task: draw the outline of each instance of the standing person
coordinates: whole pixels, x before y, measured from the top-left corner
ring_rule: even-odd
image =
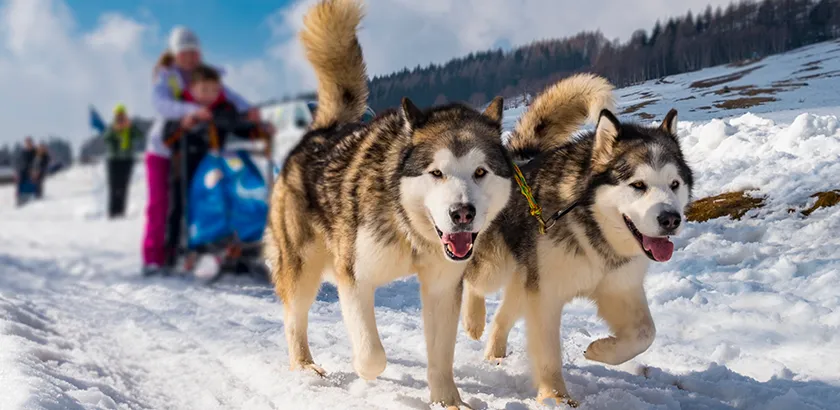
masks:
[[[202,64],[200,45],[197,36],[186,27],[176,27],[170,32],[168,49],[161,56],[154,70],[153,104],[158,116],[148,135],[146,149],[146,161],[148,192],[147,218],[143,243],[143,274],[155,274],[163,267],[174,267],[177,233],[171,230],[181,228],[172,226],[167,236],[167,218],[170,200],[168,192],[171,153],[165,142],[164,130],[167,122],[180,121],[187,123],[212,120],[212,114],[210,110],[184,98],[184,92],[190,84],[193,71]],[[255,121],[260,119],[258,110],[250,108],[250,104],[242,97],[225,86],[224,92],[228,100],[241,112],[248,111],[249,118]]]
[[[114,118],[110,126],[103,135],[106,144],[107,154],[106,165],[108,188],[108,217],[113,218],[123,216],[125,212],[127,195],[134,162],[134,147],[136,142],[142,139],[142,135],[136,125],[129,119],[126,108],[123,104],[118,104],[114,110]]]
[[[32,170],[32,179],[35,186],[35,197],[39,199],[42,198],[43,192],[43,185],[49,173],[49,169],[51,158],[47,145],[43,142],[37,145]]]
[[[18,206],[22,205],[22,198],[23,190],[33,183],[31,176],[32,176],[32,170],[35,158],[35,146],[32,137],[27,136],[24,141],[24,145],[18,156],[15,167],[16,173],[16,202]]]

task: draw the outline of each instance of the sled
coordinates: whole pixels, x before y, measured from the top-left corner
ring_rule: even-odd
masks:
[[[217,281],[225,274],[248,275],[263,282],[268,280],[268,271],[261,254],[261,242],[267,218],[270,181],[273,176],[273,170],[260,171],[249,150],[225,151],[225,144],[232,139],[264,139],[266,147],[271,147],[271,142],[262,129],[262,125],[239,118],[231,119],[218,119],[183,132],[183,136],[175,140],[180,157],[177,170],[182,177],[181,190],[182,211],[180,220],[181,226],[175,257],[184,272],[198,283],[211,284]],[[203,146],[207,148],[203,155],[195,155],[195,149],[201,151]],[[264,153],[267,159],[271,158],[269,151]],[[269,168],[273,162],[268,160]]]

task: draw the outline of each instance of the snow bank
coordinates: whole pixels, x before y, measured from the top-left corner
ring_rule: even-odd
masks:
[[[698,174],[695,196],[699,198],[724,192],[755,189],[768,198],[769,206],[760,212],[777,214],[782,206],[786,210],[791,207],[797,208],[806,204],[810,195],[816,192],[840,187],[840,183],[832,185],[830,181],[840,181],[840,132],[837,116],[817,116],[810,114],[800,114],[790,125],[779,124],[752,114],[746,114],[740,117],[726,120],[717,119],[703,123],[681,122],[678,127],[683,147],[692,166]]]

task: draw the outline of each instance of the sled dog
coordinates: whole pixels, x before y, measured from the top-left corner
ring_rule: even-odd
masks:
[[[318,107],[311,127],[287,157],[272,194],[265,249],[276,291],[284,306],[284,324],[292,368],[308,369],[323,375],[324,371],[314,363],[307,341],[308,311],[324,278],[337,285],[342,313],[352,346],[354,370],[364,379],[375,379],[386,367],[386,357],[374,319],[374,289],[402,276],[418,273],[428,357],[428,379],[432,402],[452,406],[464,405],[454,382],[453,364],[464,271],[487,230],[515,192],[510,159],[501,142],[502,99],[497,97],[483,113],[457,103],[423,110],[404,98],[400,107],[383,113],[368,123],[360,124],[368,95],[366,68],[356,34],[363,12],[359,0],[321,0],[306,13],[300,38],[318,79]]]
[[[596,303],[599,316],[607,323],[613,335],[592,342],[585,351],[586,359],[614,365],[628,361],[646,350],[654,340],[655,330],[642,283],[651,261],[665,262],[671,258],[674,247],[668,236],[678,235],[684,223],[684,210],[690,199],[694,176],[683,156],[676,133],[677,113],[672,109],[658,127],[620,122],[609,110],[613,103],[612,86],[604,79],[591,75],[578,75],[556,83],[537,98],[518,123],[506,146],[515,163],[521,164],[521,174],[531,197],[516,194],[500,215],[499,231],[486,235],[465,276],[464,328],[473,339],[481,338],[485,323],[484,295],[504,287],[504,298],[493,320],[486,346],[486,357],[497,360],[505,356],[508,333],[518,317],[525,316],[527,347],[540,403],[545,399],[575,405],[568,394],[561,371],[561,344],[559,332],[563,307],[575,297],[588,297]],[[574,135],[589,116],[597,125],[594,131]],[[541,206],[542,218],[533,217],[537,209]]]

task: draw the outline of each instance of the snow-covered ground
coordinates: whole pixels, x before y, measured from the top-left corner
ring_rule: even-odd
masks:
[[[840,40],[805,47],[783,54],[768,57],[746,64],[715,67],[696,72],[662,78],[619,90],[619,111],[637,118],[653,117],[659,120],[670,108],[677,108],[684,120],[700,120],[739,116],[745,113],[773,113],[772,119],[790,121],[804,111],[815,113],[840,114]],[[746,108],[750,104],[757,104]]]
[[[389,361],[382,378],[367,383],[353,373],[349,346],[334,288],[325,285],[310,314],[310,341],[315,360],[331,374],[325,379],[306,373],[289,371],[281,307],[270,286],[230,277],[209,289],[174,279],[140,279],[138,272],[145,190],[143,171],[136,167],[127,219],[111,222],[103,219],[103,175],[100,167],[76,167],[48,181],[45,200],[15,210],[10,187],[0,187],[0,409],[383,409],[428,408],[424,345],[417,281],[409,278],[378,290],[376,316]],[[721,220],[689,224],[670,263],[655,265],[647,280],[648,296],[659,333],[653,347],[628,364],[612,368],[584,360],[582,353],[589,342],[608,333],[590,304],[580,301],[567,308],[562,329],[567,383],[583,409],[840,409],[840,208],[824,208],[805,218],[796,211],[812,205],[811,193],[840,188],[840,123],[822,107],[840,104],[836,99],[797,114],[745,115],[724,120],[695,119],[678,124],[684,148],[697,175],[696,197],[749,188],[768,198],[766,206],[739,221]],[[482,361],[483,342],[471,341],[460,331],[454,373],[463,396],[475,409],[536,409],[521,322],[512,331],[509,357],[500,366]],[[800,88],[797,95],[821,95],[824,89]],[[775,110],[798,109],[796,97]],[[509,126],[521,109],[506,112]],[[701,71],[683,83],[710,77]],[[498,298],[491,298],[489,315],[497,308]],[[660,91],[663,102],[679,97]]]

